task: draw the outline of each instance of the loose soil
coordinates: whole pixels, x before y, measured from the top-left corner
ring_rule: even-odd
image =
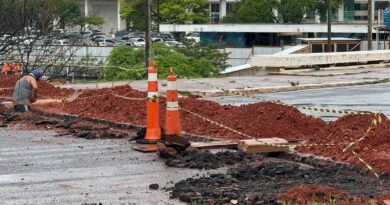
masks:
[[[352,163],[362,165],[360,161],[349,152],[341,153],[345,145],[360,138],[366,131],[370,125],[374,115],[347,115],[334,122],[327,123],[320,119],[301,113],[298,109],[284,105],[266,102],[239,106],[221,105],[217,103],[188,97],[179,99],[180,106],[207,118],[225,125],[253,137],[279,137],[289,139],[301,139],[313,144],[325,144],[334,143],[339,146],[329,147],[299,148],[299,152],[306,152]],[[144,125],[146,120],[146,102],[141,99],[146,97],[146,92],[141,92],[133,89],[129,86],[121,86],[117,87],[83,91],[79,99],[69,102],[44,105],[45,110],[110,120],[116,122],[123,122],[138,125]],[[390,147],[389,129],[390,123],[386,116],[382,116],[382,123],[368,134],[367,139],[357,144],[355,151],[372,166],[380,171],[390,171],[390,159],[388,151]],[[190,133],[225,139],[241,139],[245,137],[201,119],[181,109],[181,119],[183,130]],[[165,128],[165,99],[160,96],[160,116],[161,126]],[[132,98],[137,98],[142,100],[129,100],[116,97],[111,94],[116,94]]]
[[[71,89],[58,88],[46,82],[47,81],[38,81],[38,85],[39,89],[38,92],[38,99],[57,98],[63,98],[68,97],[74,93],[75,93],[75,90]],[[19,79],[23,76],[17,75],[0,75],[0,96],[5,97],[12,97],[13,91],[13,89],[1,90],[1,88],[10,88],[14,87],[18,79]]]
[[[214,121],[221,123],[234,129],[254,137],[282,137],[288,139],[306,139],[311,138],[314,134],[319,132],[326,124],[323,120],[306,115],[300,112],[297,109],[282,105],[270,103],[259,103],[237,107],[228,105],[222,106],[214,102],[190,98],[183,98],[179,100],[180,106]],[[139,100],[128,100],[116,97],[110,94],[116,94],[133,98],[146,98],[146,93],[135,90],[128,86],[121,86],[110,89],[104,89],[84,91],[85,92],[78,97],[82,98],[69,103],[55,104],[51,104],[45,107],[54,111],[58,111],[89,117],[96,117],[111,120],[117,122],[126,122],[144,126],[146,117],[146,105],[145,101]],[[182,126],[185,131],[191,133],[227,139],[240,139],[245,137],[198,118],[187,112],[181,110]],[[160,118],[161,124],[164,128],[165,122],[165,110],[166,104],[164,98],[160,98]],[[82,99],[85,97],[92,97],[97,96],[89,99]]]
[[[363,175],[357,171],[346,170],[339,166],[332,166],[325,169],[278,159],[266,158],[259,164],[240,164],[239,167],[230,169],[227,174],[211,174],[209,177],[191,178],[176,183],[174,187],[170,189],[173,198],[178,198],[182,201],[190,203],[194,202],[208,204],[223,204],[227,203],[238,204],[277,204],[282,201],[287,202],[302,202],[313,200],[318,200],[327,202],[331,199],[335,200],[337,204],[350,204],[361,205],[366,204],[367,200],[376,195],[388,194],[390,189],[390,179],[388,174],[383,181],[384,183],[382,186],[379,181],[371,177]],[[313,186],[320,184],[322,185],[316,189],[307,190],[307,186],[296,187],[303,184],[314,184]],[[309,194],[314,192],[314,196]],[[305,189],[308,196],[305,195]]]
[[[356,144],[351,150],[353,150],[357,153],[367,162],[372,166],[379,171],[383,171],[390,172],[390,121],[386,116],[381,115],[382,122],[376,126],[369,132],[367,134],[367,130],[371,125],[374,115],[347,115],[333,122],[330,122],[326,128],[315,137],[312,138],[307,142],[316,144],[327,143],[344,144],[348,144],[357,140],[364,135],[367,137],[364,140]],[[350,151],[344,153],[342,149],[346,146],[335,146],[333,147],[322,147],[304,148],[302,147],[298,149],[301,152],[307,152],[332,158],[334,160],[340,160],[356,164],[362,164],[357,158],[352,155]]]

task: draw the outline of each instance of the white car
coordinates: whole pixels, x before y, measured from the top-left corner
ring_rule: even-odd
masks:
[[[68,45],[69,44],[69,40],[67,39],[60,39],[58,40],[54,40],[52,45],[57,45],[61,46]]]
[[[199,41],[200,43],[200,33],[192,33],[188,35],[185,37],[185,38],[189,40],[193,40],[198,43]]]
[[[104,39],[100,40],[98,40],[95,42],[99,45],[97,46],[114,46],[115,42],[113,39]]]
[[[145,40],[142,38],[131,38],[130,37],[129,42],[131,42],[133,46],[138,47],[144,47],[145,45]]]
[[[183,44],[177,41],[165,41],[165,44],[170,47],[185,47]]]

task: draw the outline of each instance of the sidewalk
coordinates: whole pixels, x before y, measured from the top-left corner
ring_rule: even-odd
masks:
[[[388,82],[390,78],[390,69],[386,68],[356,68],[354,69],[338,70],[328,71],[330,70],[320,71],[309,71],[305,70],[301,72],[293,71],[286,71],[276,74],[272,74],[261,76],[247,76],[237,77],[215,78],[189,79],[178,79],[178,90],[185,91],[204,96],[215,96],[226,95],[226,93],[216,87],[228,90],[238,90],[249,93],[267,93],[299,90],[348,86],[370,84],[375,84]],[[147,80],[131,81],[95,83],[62,85],[59,87],[81,89],[92,89],[130,84],[129,85],[138,90],[146,91],[147,87]],[[166,80],[161,80],[159,85],[161,93],[166,91]]]

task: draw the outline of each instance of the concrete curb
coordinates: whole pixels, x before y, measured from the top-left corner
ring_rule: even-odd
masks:
[[[378,84],[390,82],[390,78],[385,78],[385,79],[366,81],[357,81],[337,83],[317,84],[311,84],[295,86],[285,86],[263,87],[259,88],[237,89],[230,89],[231,92],[219,91],[206,92],[198,91],[192,92],[193,94],[198,95],[205,97],[214,97],[231,96],[238,95],[232,92],[237,92],[245,94],[258,94],[269,93],[284,92],[304,90],[324,88],[332,88],[341,87],[354,86],[363,85]]]
[[[138,131],[145,128],[145,126],[137,125],[129,123],[117,122],[113,122],[108,120],[96,118],[86,117],[81,116],[77,115],[73,115],[64,113],[56,113],[46,112],[42,110],[34,108],[31,111],[36,114],[48,117],[52,117],[61,119],[70,120],[78,120],[96,123],[100,123],[111,127],[123,129],[128,129]],[[189,133],[184,133],[183,137],[187,138],[189,140],[199,142],[201,142],[220,141],[221,139],[205,136],[198,135]]]

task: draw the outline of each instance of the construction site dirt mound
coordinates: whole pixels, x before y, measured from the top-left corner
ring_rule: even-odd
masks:
[[[279,137],[287,139],[311,139],[315,134],[320,132],[327,124],[323,120],[303,114],[298,109],[284,105],[267,102],[251,104],[247,105],[235,106],[228,105],[222,106],[217,103],[213,102],[189,98],[181,99],[180,106],[222,124],[255,138],[260,138]],[[198,134],[209,135],[229,139],[237,139],[241,138],[245,139],[246,137],[217,126],[200,119],[192,115],[188,114],[183,116],[183,123],[184,127],[192,127],[191,132]],[[193,125],[196,121],[196,126]]]
[[[185,109],[180,111],[182,122],[183,130],[190,133],[226,139],[245,139],[246,137],[193,115],[185,110],[191,111],[211,120],[222,124],[252,137],[280,137],[288,139],[310,139],[328,125],[320,119],[305,115],[295,108],[283,105],[271,103],[259,103],[237,107],[229,105],[222,106],[214,102],[192,98],[181,98],[179,101],[181,107]],[[146,121],[146,100],[141,99],[146,97],[146,92],[137,91],[126,85],[118,87],[84,91],[75,101],[62,104],[61,109],[67,113],[79,115],[87,117],[94,117],[106,119],[118,122],[123,122],[144,125]],[[165,98],[160,97],[160,120],[163,127],[165,126],[165,111],[166,107]],[[136,98],[134,99],[125,99],[127,98]]]
[[[302,139],[311,144],[336,144],[336,146],[317,146],[309,148],[297,148],[301,152],[310,153],[360,165],[364,165],[350,151],[343,153],[343,148],[367,133],[367,137],[352,149],[372,166],[380,171],[390,171],[390,137],[390,122],[388,118],[382,115],[382,123],[366,133],[372,122],[374,115],[347,115],[333,122],[327,123],[321,119],[312,117],[302,113],[296,108],[276,103],[265,102],[239,106],[223,105],[209,101],[187,97],[179,99],[180,107],[184,108],[180,111],[183,130],[189,133],[225,139],[243,139],[247,137],[215,124],[216,122],[231,128],[248,136],[257,138],[278,137],[290,140],[295,139]],[[117,87],[83,91],[75,101],[45,105],[45,110],[110,120],[116,122],[130,123],[143,126],[146,122],[146,93],[133,89],[129,85]],[[160,97],[160,118],[161,126],[165,128],[165,115],[166,105],[164,97]],[[192,114],[186,110],[191,111],[212,121],[207,121]]]
[[[67,113],[79,115],[86,117],[100,118],[110,120],[116,122],[125,122],[143,126],[146,122],[146,92],[141,92],[133,89],[129,86],[119,86],[112,88],[106,88],[95,90],[85,90],[78,97],[78,98],[71,102],[65,102],[60,105],[61,111]],[[124,98],[137,98],[131,100]],[[123,97],[118,97],[117,95],[121,96]]]
[[[348,115],[328,124],[330,126],[325,127],[323,132],[318,133],[316,137],[312,138],[307,142],[315,144],[333,143],[339,146],[323,147],[299,148],[298,150],[302,152],[309,152],[318,155],[329,157],[335,160],[339,160],[362,165],[359,159],[351,153],[351,150],[355,151],[358,155],[377,170],[382,171],[390,172],[390,120],[383,114],[380,115],[381,123],[378,122],[376,126],[372,126],[375,115],[371,114],[372,115]],[[343,152],[343,149],[349,144],[356,141],[365,135],[365,138],[354,145],[350,150]]]
[[[75,91],[76,90],[70,89],[59,88],[52,85],[45,81],[41,80],[38,83],[39,90],[38,91],[38,99],[60,98],[63,98],[71,96]],[[18,80],[23,76],[20,75],[0,75],[0,96],[7,97],[11,97],[13,93],[13,88]],[[6,88],[8,89],[3,89]]]

